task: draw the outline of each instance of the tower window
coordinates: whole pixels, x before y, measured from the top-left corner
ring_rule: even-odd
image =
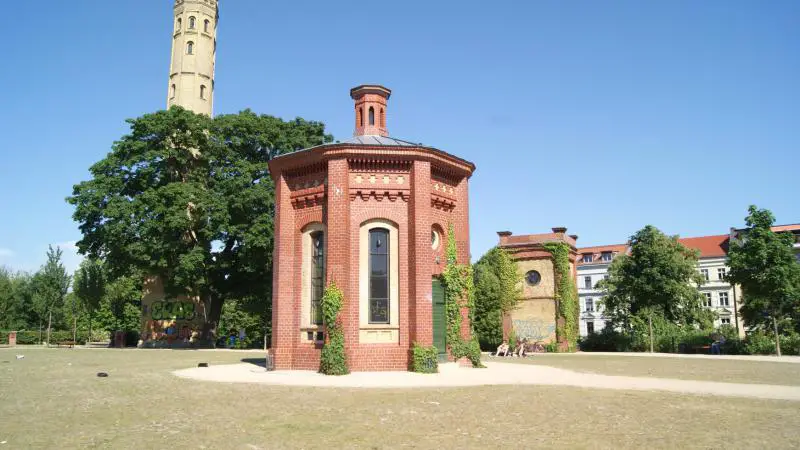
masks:
[[[176,85],[174,84],[172,84],[170,90],[170,98],[175,98],[176,92]]]
[[[204,22],[204,32],[208,33],[209,31],[210,22],[207,18]]]
[[[182,27],[182,19],[180,18],[178,18],[176,22],[176,31],[180,31]]]
[[[194,44],[191,40],[187,44],[187,54],[191,55],[193,54],[193,50]]]
[[[370,126],[374,126],[375,124],[375,114],[374,109],[375,108],[371,107],[369,109],[369,124]]]
[[[363,111],[363,107],[359,107],[357,111],[357,116],[358,114],[357,120],[360,127],[363,127],[364,125]]]
[[[323,322],[321,303],[324,287],[325,270],[324,261],[324,235],[322,231],[316,231],[311,234],[311,243],[312,247],[311,256],[311,284],[310,288],[311,314],[310,323],[320,326]]]
[[[194,16],[190,16],[192,17],[189,17],[189,29],[195,29],[196,19]]]
[[[389,300],[389,231],[381,228],[376,228],[369,231],[369,323],[390,323],[389,311],[390,309]]]
[[[201,85],[200,88],[200,97],[201,99],[205,99],[206,97],[206,87],[205,85]]]
[[[384,128],[386,127],[385,120],[385,113],[383,108],[381,108],[380,113],[380,125],[383,129]]]

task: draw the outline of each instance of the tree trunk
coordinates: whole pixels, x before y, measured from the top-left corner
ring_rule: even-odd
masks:
[[[89,317],[88,332],[89,334],[87,340],[86,346],[89,347],[89,345],[92,341],[92,319],[93,311],[89,310]]]
[[[776,353],[779,358],[781,355],[780,343],[780,339],[778,331],[777,320],[775,316],[773,314],[773,321],[775,338],[776,348]]]
[[[214,347],[216,343],[217,327],[220,319],[223,302],[222,299],[215,296],[210,296],[206,303],[207,307],[206,312],[205,322],[203,326],[203,339],[210,344]]]
[[[652,315],[648,316],[649,327],[650,343],[650,353],[654,353],[653,331],[652,326]]]
[[[51,329],[52,315],[52,311],[50,311],[49,314],[48,324],[47,335],[47,345],[50,346],[51,342],[50,343]]]

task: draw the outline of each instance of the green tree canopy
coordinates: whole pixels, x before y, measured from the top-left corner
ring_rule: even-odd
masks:
[[[113,144],[110,154],[90,168],[91,179],[75,186],[68,202],[75,206],[74,216],[84,237],[77,244],[81,253],[104,259],[113,278],[137,273],[159,275],[162,279],[168,296],[197,295],[206,303],[209,325],[207,339],[219,318],[224,300],[237,299],[266,306],[270,295],[274,194],[267,163],[274,156],[331,141],[322,123],[297,119],[289,121],[245,111],[212,119],[177,107],[128,120],[132,131]]]
[[[502,320],[503,314],[512,310],[516,305],[521,293],[519,284],[521,277],[514,262],[506,251],[498,247],[494,247],[481,257],[474,267],[475,299],[475,307],[473,328],[480,342],[485,346],[489,347],[499,345],[503,339]]]
[[[61,261],[63,252],[59,247],[54,248],[50,246],[47,253],[47,261],[32,278],[32,310],[35,316],[35,320],[42,326],[46,323],[50,323],[51,315],[54,324],[59,327],[63,326],[63,318],[62,309],[64,305],[64,299],[70,287],[71,279]]]
[[[106,293],[106,280],[104,270],[102,264],[99,260],[92,258],[87,258],[81,264],[75,276],[75,280],[73,292],[88,314],[89,324],[89,333],[90,337],[92,333],[92,320],[96,311],[98,310]]]
[[[774,222],[774,215],[768,210],[750,206],[748,215],[745,220],[747,227],[731,242],[728,257],[729,272],[728,280],[741,286],[743,295],[741,311],[745,323],[750,327],[760,327],[771,323],[773,316],[778,322],[787,321],[791,327],[798,327],[800,300],[800,268],[793,251],[794,237],[789,233],[774,233],[771,228]]]
[[[631,318],[644,314],[659,314],[669,321],[681,325],[691,325],[698,324],[704,327],[710,327],[713,323],[713,313],[701,307],[701,296],[697,288],[704,281],[696,269],[698,257],[697,251],[688,249],[679,243],[677,236],[669,237],[653,226],[648,225],[634,234],[630,239],[631,255],[620,255],[612,262],[609,272],[609,278],[600,282],[597,287],[607,293],[602,301],[605,315],[616,325],[628,330],[631,326]]]

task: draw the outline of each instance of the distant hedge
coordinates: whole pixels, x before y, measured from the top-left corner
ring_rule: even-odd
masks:
[[[23,330],[17,332],[17,345],[38,345],[40,342],[40,334],[42,342],[47,339],[47,333],[45,329],[41,333],[38,331]],[[52,344],[73,340],[73,334],[72,330],[52,330],[50,334],[50,341]],[[92,332],[93,336],[92,342],[113,340],[113,336],[109,333],[103,330],[97,330]],[[135,331],[127,331],[125,339],[127,346],[134,346],[138,343],[139,333]],[[88,331],[77,331],[77,344],[84,345],[88,338]],[[8,337],[10,330],[0,330],[0,344],[4,345],[8,345]]]

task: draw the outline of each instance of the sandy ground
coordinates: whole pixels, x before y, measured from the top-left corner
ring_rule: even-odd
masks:
[[[176,376],[206,381],[237,383],[257,383],[274,385],[359,388],[459,387],[485,385],[553,385],[625,390],[662,391],[696,394],[800,401],[800,387],[753,384],[727,383],[644,377],[613,376],[582,373],[545,366],[486,362],[487,369],[461,368],[454,364],[442,364],[438,374],[419,374],[408,372],[359,372],[344,376],[327,376],[311,371],[279,371],[267,372],[264,368],[248,363],[185,369],[172,372]]]

